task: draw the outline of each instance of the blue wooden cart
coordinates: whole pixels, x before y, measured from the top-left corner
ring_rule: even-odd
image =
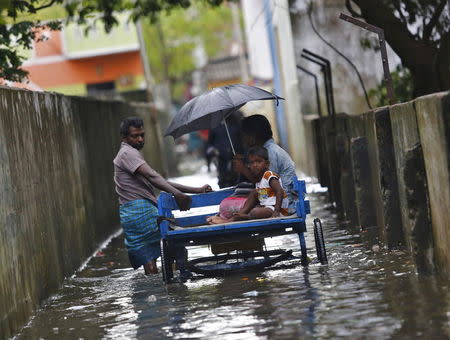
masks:
[[[296,214],[284,217],[242,221],[213,225],[208,225],[205,220],[212,213],[175,218],[172,212],[179,209],[172,195],[164,192],[159,195],[158,206],[160,218],[161,244],[161,258],[163,278],[167,284],[173,279],[173,264],[175,259],[179,254],[179,250],[194,245],[207,245],[237,241],[258,239],[295,233],[298,234],[300,246],[302,264],[307,264],[307,252],[304,234],[306,230],[306,215],[310,213],[309,201],[305,199],[306,188],[305,182],[295,177],[293,182],[299,198],[296,204]],[[223,274],[229,270],[245,270],[249,268],[262,268],[291,257],[292,251],[281,251],[274,250],[270,251],[236,254],[217,255],[190,261],[177,261],[177,265],[198,273],[206,275],[210,274],[217,275]],[[192,203],[191,208],[195,208],[219,205],[223,199],[233,194],[234,188],[208,193],[192,195]],[[322,229],[320,220],[314,219],[314,233],[318,260],[323,264],[327,261]],[[240,259],[240,262],[226,263],[229,259]],[[209,263],[212,261],[213,264],[199,266],[200,262]]]

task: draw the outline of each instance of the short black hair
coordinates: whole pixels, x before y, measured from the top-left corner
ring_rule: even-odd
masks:
[[[247,153],[247,158],[251,155],[260,157],[267,161],[269,160],[268,151],[266,148],[259,146],[254,146],[250,148]]]
[[[128,117],[121,121],[120,126],[120,134],[122,138],[127,137],[129,134],[129,128],[131,127],[138,128],[142,128],[143,126],[143,121],[141,118],[137,117]]]
[[[247,117],[243,119],[241,124],[242,132],[247,135],[254,137],[259,140],[264,142],[273,137],[271,126],[267,118],[260,114],[256,114]]]

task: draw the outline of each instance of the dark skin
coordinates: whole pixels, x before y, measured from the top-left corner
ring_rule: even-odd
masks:
[[[278,179],[272,178],[269,183],[270,186],[275,193],[276,201],[273,212],[270,208],[259,206],[257,206],[258,202],[258,194],[257,190],[252,191],[241,210],[233,216],[232,220],[236,221],[238,220],[267,218],[272,217],[279,217],[284,191],[282,188]],[[249,155],[249,169],[252,174],[257,180],[258,183],[262,178],[264,174],[269,168],[270,162],[259,156],[255,155]]]
[[[146,163],[144,163],[137,169],[135,173],[143,176],[154,186],[159,189],[173,194],[176,201],[181,211],[189,210],[191,205],[192,200],[190,196],[183,194],[186,193],[195,193],[195,194],[213,191],[210,185],[204,185],[201,187],[192,187],[168,181]],[[128,136],[122,138],[122,141],[139,150],[141,150],[145,143],[145,132],[143,128],[138,128],[130,126]],[[144,264],[145,274],[155,274],[159,272],[156,265],[156,259]]]
[[[244,163],[245,156],[240,154],[236,154],[233,159],[232,163],[233,171],[234,171],[243,175],[249,180],[254,183],[258,182],[260,180],[252,172],[248,166]],[[266,140],[260,140],[256,137],[248,135],[243,133],[242,137],[244,145],[248,147],[259,146],[263,146]]]

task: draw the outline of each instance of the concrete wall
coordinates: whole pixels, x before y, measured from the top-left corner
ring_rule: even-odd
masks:
[[[439,271],[444,273],[450,277],[450,215],[448,211],[450,206],[450,93],[446,92],[431,96],[422,97],[416,100],[416,109],[419,132],[422,148],[428,187],[428,192],[430,203],[431,215],[436,261]]]
[[[308,136],[308,147],[319,149],[319,155],[315,158],[317,173],[322,184],[329,187],[330,199],[335,202],[339,213],[351,225],[370,231],[371,242],[377,242],[389,249],[404,247],[410,252],[419,272],[426,273],[437,271],[450,278],[450,218],[448,212],[450,205],[450,93],[446,92],[422,97],[410,102],[376,109],[359,115],[351,115],[340,114],[335,117],[323,117],[309,123],[315,133]]]
[[[68,97],[51,93],[41,93],[5,88],[0,89],[0,339],[13,335],[24,323],[43,299],[56,291],[64,278],[72,274],[106,237],[118,228],[118,205],[113,183],[112,161],[119,147],[119,121],[126,116],[139,115],[149,120],[148,107],[142,106],[137,107],[120,102],[108,102],[78,97]],[[152,149],[152,125],[148,122],[146,155],[156,169],[161,169],[156,156],[158,152]]]

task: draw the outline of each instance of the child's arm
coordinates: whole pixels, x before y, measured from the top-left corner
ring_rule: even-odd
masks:
[[[274,211],[272,215],[272,217],[276,217],[280,216],[280,211],[283,199],[284,193],[284,191],[280,184],[280,182],[277,178],[273,177],[272,177],[269,182],[270,187],[271,187],[275,194],[276,200],[275,206],[274,207]]]

